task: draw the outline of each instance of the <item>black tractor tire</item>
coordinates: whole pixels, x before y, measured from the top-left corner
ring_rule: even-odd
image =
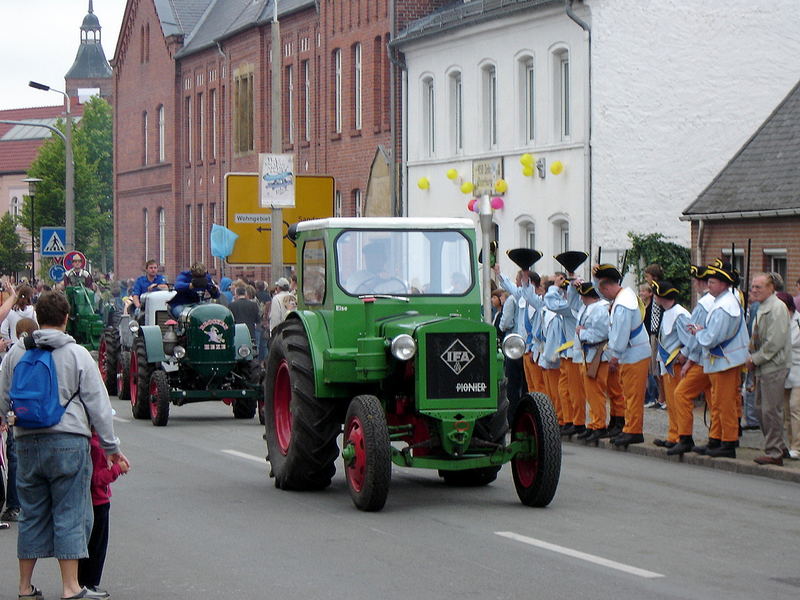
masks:
[[[259,403],[257,398],[240,398],[233,401],[232,405],[234,417],[238,419],[252,419],[255,415]],[[237,371],[248,383],[259,386],[259,389],[263,391],[260,385],[260,372],[258,362],[254,360],[248,360],[237,363]],[[264,424],[262,419],[263,415],[263,402],[260,413],[260,420],[262,425]]]
[[[122,351],[119,356],[116,373],[117,373],[117,380],[118,398],[121,400],[130,400],[130,368],[131,356],[129,351]]]
[[[146,350],[143,339],[139,338],[135,338],[132,345],[131,356],[130,390],[131,398],[132,414],[135,419],[145,419],[150,418],[149,385],[151,376],[154,369],[147,361]]]
[[[345,464],[345,474],[351,498],[358,509],[365,511],[379,511],[384,507],[390,486],[392,465],[391,459],[389,431],[383,406],[377,397],[370,395],[361,395],[355,397],[349,404],[345,419],[343,447],[350,448],[354,458]]]
[[[275,478],[275,487],[286,490],[318,490],[328,487],[335,472],[335,462],[339,451],[336,440],[341,430],[341,423],[336,400],[315,397],[313,367],[308,340],[303,324],[298,319],[288,319],[273,330],[264,383],[265,433],[271,476]]]
[[[237,399],[234,399],[232,403],[233,414],[236,419],[251,419],[255,416],[257,407],[257,400],[254,398],[241,398]]]
[[[535,456],[519,454],[512,459],[512,472],[516,490],[521,502],[527,506],[545,507],[552,501],[558,485],[560,474],[562,449],[559,427],[553,404],[545,394],[533,393],[522,397],[514,419],[512,430],[512,440],[523,438],[532,438],[536,447]]]
[[[170,403],[170,389],[169,380],[166,372],[159,369],[152,372],[149,387],[149,405],[151,422],[155,426],[163,427],[167,425],[169,417]]]
[[[113,396],[117,394],[117,363],[119,359],[120,349],[120,341],[119,330],[109,327],[104,330],[100,343],[98,353],[98,363],[103,381],[109,394]]]
[[[476,487],[488,485],[496,480],[500,466],[485,467],[472,469],[454,471],[444,470],[439,470],[439,476],[443,478],[445,484],[454,487]]]

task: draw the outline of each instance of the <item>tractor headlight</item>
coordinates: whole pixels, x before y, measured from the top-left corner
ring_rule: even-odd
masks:
[[[508,358],[514,360],[521,358],[523,356],[525,349],[525,341],[519,334],[508,334],[502,342],[502,350],[504,355]]]
[[[238,353],[239,357],[243,358],[247,358],[251,354],[251,350],[250,346],[246,345],[241,345],[238,349]]]
[[[139,331],[140,327],[137,321],[132,319],[129,323],[129,330],[134,334],[135,334]]]
[[[400,334],[393,339],[390,347],[391,353],[397,360],[407,361],[414,357],[417,348],[416,343],[410,335],[406,334]]]
[[[186,351],[184,347],[179,345],[176,345],[173,350],[173,356],[178,359],[182,359],[186,354]]]

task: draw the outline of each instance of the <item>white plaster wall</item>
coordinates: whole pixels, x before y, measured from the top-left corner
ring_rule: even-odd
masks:
[[[461,193],[459,185],[447,179],[446,172],[455,167],[466,181],[471,178],[471,162],[476,159],[502,157],[509,189],[504,198],[505,208],[495,213],[502,257],[501,268],[509,274],[518,268],[505,258],[504,251],[525,244],[520,220],[530,219],[536,226],[536,246],[546,257],[536,267],[544,273],[560,268],[550,256],[558,251],[553,219],[564,216],[570,222],[571,249],[584,249],[585,220],[584,199],[584,115],[585,47],[582,30],[565,16],[562,7],[549,10],[533,10],[521,17],[497,20],[411,44],[403,48],[408,68],[408,215],[413,216],[469,216],[466,205],[471,196]],[[572,134],[569,140],[561,140],[555,127],[552,48],[562,43],[570,52],[572,99]],[[522,140],[520,124],[518,58],[525,51],[533,52],[536,72],[536,141],[529,146]],[[481,66],[491,60],[497,67],[499,98],[497,149],[485,149],[481,125]],[[458,156],[451,145],[448,82],[447,76],[454,68],[462,72],[464,125],[464,151]],[[436,148],[433,156],[425,155],[422,82],[427,76],[434,79]],[[519,157],[527,152],[546,159],[548,167],[546,178],[523,177]],[[549,166],[555,159],[565,163],[565,171],[557,177],[549,173]],[[430,180],[430,190],[419,190],[417,182],[423,176]]]
[[[592,28],[593,128],[593,238],[605,248],[628,247],[626,232],[660,233],[688,247],[690,240],[689,224],[678,220],[679,215],[696,198],[800,79],[800,4],[795,0],[587,0]]]

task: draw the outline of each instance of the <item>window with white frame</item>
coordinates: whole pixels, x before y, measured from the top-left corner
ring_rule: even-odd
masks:
[[[206,127],[205,120],[205,110],[203,98],[203,94],[199,93],[197,96],[198,124],[199,134],[198,160],[202,162],[205,158],[205,137],[206,133],[205,131]]]
[[[435,152],[435,103],[434,82],[432,77],[426,77],[422,83],[422,112],[423,116],[422,123],[423,129],[424,151],[426,156],[433,156]]]
[[[199,203],[197,206],[197,220],[199,224],[199,231],[200,251],[199,260],[205,263],[206,251],[206,242],[207,236],[205,216],[204,205]]]
[[[191,162],[192,158],[192,136],[193,132],[192,121],[192,106],[191,97],[187,96],[184,100],[184,113],[185,111],[184,120],[185,124],[184,129],[185,140],[184,144],[185,152],[185,158],[186,162]]]
[[[288,123],[287,124],[287,138],[289,144],[293,144],[295,135],[294,130],[294,90],[293,69],[291,65],[286,66],[286,77],[287,81],[286,86],[287,89],[286,94]]]
[[[731,259],[731,247],[723,248],[721,252],[722,257],[727,260],[736,271],[744,276],[745,268],[745,256],[744,249],[736,248],[733,249],[733,259]]]
[[[341,50],[337,49],[333,51],[333,56],[334,74],[333,72],[334,82],[333,91],[334,97],[333,101],[334,111],[334,133],[341,133],[342,129],[342,69]]]
[[[149,226],[148,209],[144,207],[143,212],[144,246],[144,261],[149,260]]]
[[[521,135],[521,139],[524,144],[529,144],[533,142],[535,138],[536,97],[535,90],[535,77],[534,60],[532,56],[525,56],[518,62],[520,99],[519,105],[520,111],[520,117],[519,122],[522,126]]]
[[[569,54],[566,49],[562,49],[554,53],[554,66],[555,80],[554,84],[556,115],[556,128],[561,140],[569,139],[571,135],[571,92],[570,63]]]
[[[353,198],[355,214],[356,217],[360,217],[363,216],[362,197],[361,190],[356,188],[353,192]]]
[[[210,158],[213,160],[217,158],[218,149],[217,144],[217,91],[216,88],[209,90],[210,119],[211,118],[209,133],[211,138],[211,154]]]
[[[146,111],[143,113],[142,130],[143,143],[142,150],[142,164],[147,166],[148,162],[148,114]]]
[[[342,216],[342,197],[341,192],[337,190],[335,193],[334,204],[334,216],[338,217]]]
[[[362,47],[360,43],[356,43],[353,47],[353,63],[354,107],[354,127],[357,131],[362,129]]]
[[[497,80],[496,67],[493,65],[488,65],[482,69],[483,78],[483,120],[484,144],[487,149],[495,148],[497,144]]]
[[[532,249],[536,248],[536,234],[535,223],[529,219],[525,219],[520,222],[520,246]]]
[[[556,253],[567,252],[570,248],[570,240],[569,221],[564,217],[559,215],[559,217],[552,220],[553,232],[553,247]]]
[[[787,275],[787,250],[784,248],[765,248],[763,252],[766,256],[768,260],[769,271],[780,275],[783,280],[786,287],[788,288]]]
[[[166,229],[165,208],[159,208],[158,213],[158,224],[159,246],[159,262],[163,267],[165,260]]]
[[[158,109],[158,158],[159,162],[165,162],[165,121],[164,106],[160,105]]]
[[[449,82],[450,100],[449,104],[450,110],[450,136],[453,153],[457,154],[463,152],[463,101],[462,78],[461,72],[454,72],[449,75]]]
[[[194,234],[192,205],[188,205],[186,205],[186,229],[188,232],[188,244],[187,251],[188,249],[187,261],[190,266],[194,261]]]
[[[311,129],[311,116],[310,107],[311,88],[310,61],[306,60],[302,62],[303,76],[303,138],[306,142],[310,141]]]

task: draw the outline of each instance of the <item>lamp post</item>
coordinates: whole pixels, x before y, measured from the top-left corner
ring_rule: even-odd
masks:
[[[31,217],[30,226],[31,254],[31,263],[30,282],[32,286],[35,278],[35,246],[34,242],[35,214],[35,197],[37,184],[42,181],[42,179],[36,178],[26,178],[22,181],[28,184],[28,194],[31,203],[30,206]]]
[[[65,157],[65,209],[66,247],[67,251],[74,250],[75,244],[74,230],[75,226],[74,187],[74,170],[72,140],[72,126],[71,103],[70,99],[67,93],[33,81],[29,81],[29,87],[45,91],[52,91],[60,94],[64,96],[66,108],[66,116]]]

